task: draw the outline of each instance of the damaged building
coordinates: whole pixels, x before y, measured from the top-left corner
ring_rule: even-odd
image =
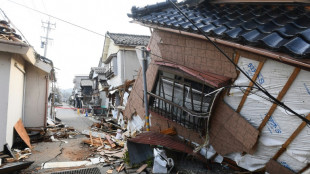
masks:
[[[31,46],[23,41],[22,39],[15,31],[8,22],[1,20],[0,25],[1,34],[0,37],[0,81],[1,79],[0,87],[1,91],[0,98],[0,108],[1,112],[0,123],[0,152],[3,151],[4,145],[7,144],[11,148],[17,136],[15,132],[17,123],[20,125],[27,127],[46,127],[46,125],[48,114],[48,97],[51,91],[49,89],[50,84],[55,78],[52,61],[37,54]]]
[[[137,54],[137,46],[146,46],[149,41],[149,36],[127,34],[117,33],[111,33],[107,32],[106,35],[101,60],[100,58],[101,63],[99,63],[105,70],[105,80],[103,80],[101,84],[102,88],[101,90],[106,92],[106,99],[105,104],[109,110],[113,110],[112,113],[115,119],[119,119],[123,120],[122,117],[123,117],[121,113],[125,106],[126,106],[126,102],[130,92],[130,89],[134,82],[137,77],[138,71],[141,66]]]
[[[168,1],[138,8],[133,6],[130,16],[135,23],[151,28],[152,34],[149,43],[151,61],[146,72],[147,78],[147,89],[150,117],[150,130],[154,133],[172,128],[176,130],[178,136],[191,142],[200,150],[200,154],[211,160],[221,163],[226,162],[250,171],[266,171],[270,173],[301,173],[309,169],[310,145],[309,137],[310,103],[310,38],[310,5],[304,1],[297,3],[293,1],[280,1],[276,3],[265,1],[244,1],[206,0],[204,1],[187,1],[177,4],[178,8]],[[128,128],[131,133],[145,131],[145,116],[143,96],[143,84],[142,71],[140,71],[127,104],[124,114],[129,120]],[[139,138],[139,143],[151,144],[147,138]]]

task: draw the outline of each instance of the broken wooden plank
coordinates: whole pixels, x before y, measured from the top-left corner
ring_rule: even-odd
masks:
[[[105,139],[106,137],[105,138],[106,134],[105,133],[93,132],[92,131],[92,136],[95,137],[99,138],[97,137],[101,136],[100,137]],[[85,135],[89,136],[89,132],[91,131],[87,130],[84,130],[83,129],[82,134]]]
[[[93,144],[92,132],[90,130],[89,134],[91,143],[92,146]]]
[[[113,173],[113,169],[111,169],[106,172],[108,174],[112,174]]]
[[[169,128],[161,131],[160,133],[168,135],[176,135],[177,133],[174,127],[170,128]]]
[[[118,167],[117,172],[121,172],[125,167],[124,163],[123,163]]]
[[[280,101],[281,101],[295,79],[299,73],[301,69],[296,67],[286,83],[277,97],[277,100]],[[271,107],[270,109],[264,118],[258,129],[259,131],[260,133],[264,127],[267,123],[273,113],[277,107],[277,104],[274,103]]]
[[[147,164],[145,164],[143,165],[135,172],[139,174],[140,173],[145,169],[147,168]]]
[[[14,126],[14,127],[16,131],[19,135],[21,138],[29,148],[32,148],[30,141],[30,139],[24,126],[21,119],[19,119],[15,125]]]
[[[104,146],[104,144],[101,138],[101,136],[99,136],[99,140],[100,140],[102,146]]]
[[[115,143],[111,140],[111,138],[108,134],[105,136],[106,138],[109,142],[112,148],[116,147]]]

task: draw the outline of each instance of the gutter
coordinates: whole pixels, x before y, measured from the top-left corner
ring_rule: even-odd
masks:
[[[247,46],[232,42],[212,37],[209,37],[211,40],[217,43],[235,48],[242,50],[247,51],[254,53],[271,58],[271,59],[289,64],[298,66],[299,67],[307,69],[310,69],[310,64],[304,63],[300,61],[298,61],[292,57],[287,55],[280,55],[276,53],[263,49],[251,47],[252,46]],[[135,23],[139,24],[143,26],[161,30],[171,32],[188,36],[195,37],[200,39],[207,40],[203,35],[196,34],[179,30],[161,27],[158,26],[141,23],[142,22],[132,21]]]
[[[47,75],[46,77],[45,75],[46,81],[46,86],[45,101],[45,105],[44,120],[44,127],[45,129],[47,125],[47,121],[48,107],[48,87],[49,75]]]

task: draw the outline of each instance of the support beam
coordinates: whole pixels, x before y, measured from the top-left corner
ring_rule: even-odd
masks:
[[[298,135],[304,128],[307,124],[307,123],[303,121],[299,126],[293,133],[286,141],[279,150],[273,157],[272,159],[276,160],[284,153],[286,149],[290,144]],[[306,119],[310,120],[310,115],[309,113],[306,117]]]
[[[243,96],[236,111],[238,113],[240,113],[241,110],[247,98],[247,97],[252,89],[252,88],[254,84],[255,83],[251,82],[250,83]],[[256,80],[263,66],[265,61],[261,61],[263,62],[260,62],[255,72],[255,73],[252,78],[253,81],[257,81]]]
[[[295,79],[299,73],[301,69],[296,67],[286,83],[279,94],[277,98],[277,100],[281,101]],[[277,106],[278,105],[274,103],[271,107],[267,114],[260,125],[258,129],[259,132],[261,132],[264,127],[275,110]]]
[[[298,172],[298,174],[300,174],[304,172],[310,168],[310,163],[308,163],[305,167]]]

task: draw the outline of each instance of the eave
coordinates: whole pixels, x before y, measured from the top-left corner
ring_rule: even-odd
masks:
[[[5,52],[17,54],[21,55],[24,59],[33,65],[36,63],[35,53],[33,48],[30,46],[24,43],[15,42],[3,40],[0,40],[0,50],[1,52]]]
[[[211,41],[212,41],[216,43],[225,45],[231,47],[246,51],[247,51],[273,59],[277,61],[283,62],[292,65],[297,66],[304,69],[310,70],[310,65],[308,62],[306,63],[303,62],[283,53],[273,52],[270,51],[265,49],[249,46],[243,45],[229,41],[216,38],[212,37],[209,37]],[[202,35],[188,32],[175,29],[161,27],[159,26],[148,24],[136,21],[131,22],[136,23],[146,27],[152,28],[175,33],[193,37],[201,39],[208,40],[207,38],[206,38]]]

